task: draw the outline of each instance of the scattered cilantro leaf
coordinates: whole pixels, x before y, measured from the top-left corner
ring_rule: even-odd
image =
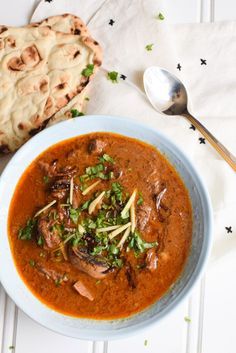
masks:
[[[116,182],[114,184],[113,182],[111,187],[112,191],[113,195],[114,193],[115,199],[116,200],[119,202],[122,202],[123,193],[122,195],[123,188],[120,183]]]
[[[70,219],[76,224],[78,223],[78,219],[80,215],[80,210],[78,209],[72,208],[71,207],[69,211],[70,213]]]
[[[156,17],[156,19],[160,20],[164,20],[165,18],[163,14],[161,13],[159,13]]]
[[[29,262],[30,266],[33,267],[35,266],[35,261],[32,259],[30,259]]]
[[[91,201],[92,200],[87,200],[80,208],[81,211],[86,210],[87,210]]]
[[[15,346],[11,345],[13,346],[9,346],[8,349],[10,350],[14,350],[15,348]]]
[[[147,346],[148,342],[147,338],[146,340],[145,338],[144,345],[145,346]]]
[[[94,65],[92,64],[88,64],[85,69],[82,70],[81,74],[85,77],[89,77],[93,74],[94,70]]]
[[[85,100],[88,101],[91,99],[89,97],[85,97]]]
[[[147,44],[145,47],[146,50],[148,51],[152,51],[153,49],[154,44]]]
[[[42,236],[40,235],[38,238],[37,243],[39,246],[43,246],[44,242],[44,240]]]
[[[188,323],[192,322],[191,321],[191,319],[190,318],[186,316],[185,318],[184,316],[184,320]]]
[[[32,237],[33,231],[36,224],[36,219],[28,219],[27,223],[25,227],[20,229],[19,231],[18,238],[22,240],[30,240]]]
[[[111,157],[107,154],[103,154],[103,156],[101,157],[99,157],[100,162],[108,162],[114,164],[115,163],[113,158]]]
[[[139,198],[137,202],[137,204],[138,206],[143,204],[143,197],[141,192],[139,192]]]
[[[49,176],[45,175],[43,178],[44,183],[47,184],[48,184],[50,180]]]
[[[147,249],[153,248],[154,247],[158,245],[158,243],[156,242],[151,242],[153,243],[147,242],[145,242],[141,237],[138,231],[136,229],[129,243],[128,247],[131,249],[133,249],[136,254],[142,253]]]
[[[58,278],[58,279],[55,280],[55,284],[58,288],[61,284],[62,280]]]
[[[108,80],[111,80],[113,84],[114,83],[118,83],[118,72],[114,71],[110,71],[112,72],[108,72],[107,76]]]
[[[83,112],[79,112],[77,109],[73,109],[71,110],[72,118],[73,118],[81,116],[84,116],[84,113]]]

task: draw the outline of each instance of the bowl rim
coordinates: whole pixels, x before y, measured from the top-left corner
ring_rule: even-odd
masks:
[[[39,141],[49,134],[60,129],[74,121],[79,126],[81,119],[86,119],[88,125],[93,123],[94,119],[98,123],[101,121],[111,120],[122,123],[132,124],[133,129],[138,128],[154,133],[159,140],[164,141],[170,148],[175,150],[176,154],[189,169],[191,174],[193,173],[198,183],[198,187],[200,191],[200,195],[205,205],[205,219],[207,219],[206,226],[206,235],[203,245],[203,250],[200,255],[195,269],[190,279],[178,295],[158,317],[154,316],[134,325],[120,329],[112,330],[107,329],[90,333],[80,331],[78,334],[66,332],[47,323],[28,309],[27,304],[21,303],[23,302],[14,295],[14,285],[10,286],[4,278],[4,270],[0,269],[0,281],[9,296],[22,311],[39,324],[55,332],[71,337],[88,340],[110,340],[123,338],[139,332],[143,331],[167,318],[189,295],[199,280],[205,268],[209,257],[212,244],[213,215],[210,197],[207,189],[199,173],[189,158],[180,147],[174,143],[163,133],[152,127],[150,124],[146,125],[133,119],[119,116],[105,115],[88,115],[85,117],[80,117],[61,122],[42,131],[33,137],[28,141],[16,152],[2,172],[0,179],[0,195],[3,191],[3,181],[11,170],[12,166],[17,158],[28,150],[30,150],[31,145],[35,142]],[[71,137],[60,138],[58,141],[45,148],[40,148],[35,158],[31,159],[28,153],[30,161],[28,166],[42,153],[52,146],[64,140],[83,135],[95,132],[96,131],[86,132],[77,131],[76,136],[72,133]],[[12,256],[11,261],[16,270],[18,276],[30,293],[39,301],[42,306],[47,308],[47,310],[55,312],[63,317],[72,318],[57,311],[52,309],[38,299],[24,282],[17,270]],[[129,136],[124,133],[116,132],[124,136]],[[8,240],[8,246],[10,249],[9,238]],[[103,322],[107,320],[95,320]],[[23,173],[28,168],[25,167]],[[153,143],[146,141],[151,145]],[[13,195],[14,191],[11,195],[11,200]],[[1,244],[1,235],[0,237],[0,246]],[[104,130],[96,130],[101,132]],[[137,139],[142,141],[139,137]],[[17,185],[19,177],[16,182]],[[2,221],[0,218],[0,225]]]

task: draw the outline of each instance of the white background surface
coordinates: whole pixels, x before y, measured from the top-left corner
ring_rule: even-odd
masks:
[[[125,340],[105,342],[92,342],[80,341],[58,335],[38,325],[18,310],[0,286],[0,353],[7,353],[12,351],[18,353],[49,353],[53,352],[60,353],[74,352],[83,353],[112,353],[131,352],[140,353],[144,352],[159,353],[236,353],[236,336],[235,332],[236,310],[235,300],[236,296],[236,260],[232,256],[215,263],[214,267],[208,269],[206,275],[197,286],[189,299],[162,323],[143,333]],[[172,23],[213,21],[224,20],[236,20],[236,0],[163,0],[164,7],[162,11],[167,21]],[[39,0],[0,0],[0,23],[8,25],[22,25],[26,23],[38,1]],[[184,319],[187,315],[192,321],[188,324]],[[235,237],[235,232],[226,236]],[[8,348],[14,346],[14,351]],[[143,344],[147,339],[147,345]]]

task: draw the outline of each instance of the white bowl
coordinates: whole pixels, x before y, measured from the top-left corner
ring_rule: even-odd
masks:
[[[0,229],[0,281],[9,295],[20,308],[33,319],[46,327],[62,334],[77,338],[94,340],[115,339],[134,333],[158,322],[175,308],[190,291],[202,272],[209,254],[212,236],[212,211],[208,193],[199,175],[192,164],[181,150],[167,138],[159,132],[132,120],[110,116],[87,116],[82,118],[78,118],[57,124],[39,133],[24,145],[9,162],[0,179],[0,198],[1,202]],[[96,131],[113,132],[139,139],[153,145],[166,157],[179,173],[189,192],[193,211],[193,229],[191,250],[186,264],[181,276],[166,294],[154,304],[143,311],[126,319],[112,320],[96,320],[76,318],[64,315],[49,308],[34,296],[21,279],[15,267],[9,244],[7,230],[7,221],[10,202],[19,179],[24,171],[35,158],[43,151],[57,142],[73,137]]]

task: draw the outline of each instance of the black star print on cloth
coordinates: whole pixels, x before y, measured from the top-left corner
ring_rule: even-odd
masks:
[[[206,59],[200,59],[201,63],[201,65],[207,65]]]
[[[178,62],[177,68],[180,72],[181,71],[181,67],[182,68],[180,64]]]
[[[46,0],[44,1],[49,3],[53,1],[54,0]]]
[[[112,19],[109,20],[109,25],[114,26],[112,25],[116,22]]]
[[[195,127],[192,123],[190,127],[188,128],[191,129],[194,131],[197,129]]]
[[[228,233],[232,233],[232,227],[230,225],[229,227],[225,227],[225,228],[227,232]]]
[[[200,144],[205,144],[205,138],[200,137],[199,140]]]
[[[120,77],[122,80],[126,80],[127,76],[126,76],[122,74],[121,73]]]

